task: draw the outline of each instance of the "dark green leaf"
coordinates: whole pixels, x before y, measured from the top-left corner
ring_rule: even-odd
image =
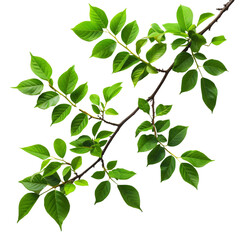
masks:
[[[44,160],[50,157],[50,154],[47,148],[42,145],[38,144],[37,144],[35,145],[34,145],[27,147],[22,148],[22,150],[26,151],[26,152],[35,156],[43,160]]]
[[[65,142],[61,139],[59,139],[59,138],[55,140],[54,143],[54,148],[56,153],[60,158],[64,158],[64,155],[65,157],[67,147]]]
[[[103,32],[102,27],[97,24],[91,21],[85,21],[77,25],[72,29],[77,36],[86,41],[91,41],[95,40],[101,36]]]
[[[215,108],[217,99],[218,91],[215,85],[211,80],[204,78],[202,78],[201,81],[201,86],[202,98],[207,107],[213,112],[214,108]]]
[[[100,183],[97,187],[95,191],[95,200],[96,198],[95,204],[99,202],[102,202],[109,194],[111,189],[111,185],[109,181],[104,181]]]
[[[47,182],[49,185],[53,186],[57,186],[60,182],[61,180],[57,172],[56,172],[52,175],[44,178]]]
[[[49,91],[42,93],[38,98],[37,103],[35,107],[37,107],[41,109],[46,109],[52,106],[55,106],[58,102],[60,98],[58,94],[56,92],[50,91]]]
[[[88,87],[87,82],[86,83],[81,85],[71,93],[70,97],[73,102],[75,103],[79,103],[86,95],[88,91]]]
[[[98,106],[92,104],[91,107],[92,105],[92,110],[95,112],[93,113],[100,114],[100,110]]]
[[[171,111],[172,107],[172,105],[163,105],[161,104],[157,106],[156,111],[156,115],[158,116],[162,116],[167,114]]]
[[[193,14],[191,9],[185,6],[180,5],[177,11],[177,17],[178,23],[180,27],[182,32],[187,31],[192,24],[193,18]]]
[[[67,195],[75,191],[76,187],[75,185],[71,183],[68,183],[64,185],[64,191],[66,195]]]
[[[105,39],[97,43],[92,52],[92,53],[91,57],[95,57],[104,59],[110,57],[112,55],[116,48],[117,44],[114,40],[110,39]]]
[[[214,37],[211,42],[211,43],[215,45],[219,45],[225,41],[226,41],[226,38],[222,35],[220,36]]]
[[[117,163],[117,161],[110,161],[109,163],[108,161],[107,168],[108,170],[112,170],[114,167],[115,169],[115,167]]]
[[[175,169],[175,158],[171,156],[168,156],[168,157],[164,159],[160,166],[161,172],[161,182],[170,178],[172,175]]]
[[[193,186],[197,189],[198,188],[199,178],[198,172],[196,170],[193,166],[187,163],[181,163],[180,166],[180,173],[184,181],[185,181]]]
[[[91,21],[96,23],[103,28],[107,28],[108,23],[108,19],[105,13],[102,9],[95,7],[94,7],[90,5],[90,17]]]
[[[133,187],[129,185],[119,185],[117,186],[123,199],[127,205],[138,209],[142,211],[140,207],[140,199],[138,191]]]
[[[147,39],[141,39],[137,41],[136,44],[136,53],[139,55],[141,53],[141,49],[145,44],[146,46],[147,40]]]
[[[41,57],[33,56],[30,52],[31,58],[31,63],[30,65],[33,72],[35,74],[40,78],[44,80],[45,80],[49,81],[51,77],[52,73],[52,69],[48,62],[42,58]]]
[[[29,95],[37,95],[41,93],[43,89],[44,85],[43,84],[40,80],[36,79],[28,79],[30,80],[21,81],[23,82],[19,83],[17,87],[13,87],[15,88],[22,92],[23,93]]]
[[[158,135],[158,141],[163,142],[167,142],[167,138],[166,140],[165,136],[161,135]]]
[[[165,156],[165,152],[164,148],[159,145],[158,145],[153,149],[152,149],[150,153],[149,153],[147,158],[148,162],[147,166],[148,165],[152,165],[160,162]]]
[[[191,39],[191,50],[194,52],[198,52],[202,46],[206,44],[207,42],[205,38],[200,34],[196,33],[193,31],[189,31],[189,35]]]
[[[45,196],[44,201],[44,205],[47,212],[52,218],[56,221],[62,231],[62,224],[65,219],[67,216],[70,209],[70,205],[68,200],[64,194],[59,191],[57,191],[55,190],[50,192]]]
[[[135,137],[137,137],[140,132],[151,130],[153,126],[151,125],[153,124],[148,121],[144,121],[144,122],[140,124],[136,130]]]
[[[146,54],[146,57],[149,62],[150,63],[151,63],[157,60],[164,55],[167,49],[167,45],[164,43],[159,43],[155,44]]]
[[[138,143],[138,152],[145,152],[150,150],[154,148],[157,144],[157,140],[155,136],[153,135],[143,135],[139,138]]]
[[[132,177],[136,174],[135,172],[126,170],[127,169],[118,168],[116,169],[115,169],[109,172],[109,176],[112,178],[123,180],[126,180]]]
[[[195,53],[194,55],[197,59],[202,60],[206,60],[207,59],[205,55],[201,53]]]
[[[175,127],[170,129],[169,133],[168,142],[168,146],[176,146],[180,144],[184,139],[187,133],[187,131],[188,127],[182,126],[177,126]]]
[[[100,127],[102,122],[100,121],[95,124],[94,125],[92,129],[92,133],[94,137],[97,133]]]
[[[74,182],[74,183],[79,186],[88,186],[88,182],[85,180],[81,179]]]
[[[32,208],[36,202],[39,197],[39,195],[35,193],[29,193],[25,194],[22,198],[19,203],[19,207],[18,222],[29,213]]]
[[[86,114],[82,113],[78,114],[73,120],[71,126],[71,136],[74,136],[80,134],[85,127],[87,126],[88,122],[88,116]]]
[[[97,94],[94,94],[90,95],[90,101],[94,104],[99,106],[100,104],[100,98]]]
[[[105,171],[96,171],[91,177],[95,179],[103,179],[105,175]]]
[[[80,166],[81,168],[82,162],[82,157],[80,156],[75,157],[71,162],[71,165],[74,170],[77,170]]]
[[[113,132],[109,131],[102,130],[104,131],[100,131],[97,136],[96,138],[99,139],[97,138],[102,139],[103,139],[108,137],[112,135]]]
[[[158,132],[162,132],[169,128],[170,126],[170,120],[160,120],[155,123],[156,131]]]
[[[71,110],[71,105],[67,104],[60,104],[54,108],[52,114],[52,124],[54,124],[58,123],[62,121],[70,114]]]
[[[64,168],[62,172],[63,178],[65,182],[68,181],[71,176],[71,166],[68,166]]]
[[[192,57],[189,53],[185,52],[181,52],[181,53],[176,56],[178,57],[176,57],[174,62],[173,69],[176,72],[185,72],[192,66],[193,62],[194,61]]]
[[[146,71],[147,65],[145,63],[141,63],[137,65],[133,70],[131,75],[132,81],[135,87],[138,82],[139,81],[146,77],[148,74],[147,69]]]
[[[43,176],[44,178],[50,176],[56,172],[57,172],[57,171],[62,165],[62,163],[58,162],[51,162],[44,170]]]
[[[148,114],[149,114],[150,110],[150,106],[147,100],[140,98],[138,100],[138,105],[139,109],[143,111]]]
[[[104,98],[106,102],[108,102],[120,92],[122,88],[121,85],[122,83],[120,82],[118,83],[117,83],[109,87],[104,88],[103,91]]]
[[[200,15],[197,26],[198,26],[203,22],[209,18],[215,15],[211,13],[204,13]]]
[[[216,76],[220,75],[221,74],[226,71],[227,71],[226,66],[225,68],[224,64],[217,60],[211,59],[204,62],[203,66],[206,71],[210,74]]]
[[[132,22],[126,25],[122,31],[121,36],[122,39],[125,44],[128,45],[133,42],[136,38],[139,32],[139,28],[137,22],[135,21]]]
[[[194,70],[190,70],[183,76],[182,81],[181,89],[181,93],[184,92],[186,92],[192,90],[195,86],[197,82],[198,77],[198,73],[197,70],[193,69]]]
[[[171,45],[173,50],[175,50],[179,47],[186,43],[187,40],[183,38],[177,38],[179,39],[174,40]]]
[[[126,8],[125,10],[121,12],[114,16],[110,23],[110,28],[112,32],[116,35],[119,33],[125,24],[126,20]]]
[[[107,115],[118,115],[118,113],[115,109],[111,108],[110,108],[106,110],[105,113]]]

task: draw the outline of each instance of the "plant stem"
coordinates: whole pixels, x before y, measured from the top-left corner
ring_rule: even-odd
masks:
[[[203,75],[200,69],[200,66],[199,66],[196,58],[191,48],[189,49],[191,49],[191,53],[195,63],[200,74],[203,79]]]

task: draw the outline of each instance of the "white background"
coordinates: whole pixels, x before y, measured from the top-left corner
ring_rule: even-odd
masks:
[[[34,55],[44,57],[53,67],[53,78],[56,82],[59,76],[74,64],[79,77],[79,83],[89,82],[89,93],[101,93],[101,89],[117,82],[123,82],[123,90],[111,105],[119,111],[120,115],[108,119],[116,122],[120,121],[136,107],[138,97],[146,98],[150,95],[161,79],[161,74],[150,76],[133,88],[130,77],[130,70],[112,75],[112,58],[105,60],[90,58],[92,48],[99,40],[90,43],[82,41],[70,29],[79,23],[88,19],[89,8],[88,3],[104,9],[110,19],[117,13],[127,8],[127,22],[137,20],[140,27],[139,38],[146,36],[151,23],[156,22],[160,24],[177,21],[175,16],[178,5],[182,4],[191,7],[194,13],[196,23],[200,14],[204,12],[217,13],[216,8],[223,6],[224,0],[181,1],[173,0],[123,1],[47,0],[38,1],[30,0],[9,0],[0,3],[1,38],[0,50],[1,72],[1,130],[1,179],[0,218],[1,234],[6,239],[22,238],[26,240],[35,239],[107,239],[163,239],[168,240],[239,239],[240,192],[239,123],[240,82],[239,77],[239,17],[240,5],[237,0],[206,36],[209,42],[213,36],[224,35],[228,40],[220,46],[213,46],[202,50],[208,57],[220,60],[226,65],[229,71],[218,77],[205,76],[214,81],[219,91],[217,105],[213,114],[206,108],[201,99],[199,82],[193,91],[179,95],[182,75],[171,72],[166,82],[156,97],[157,104],[173,104],[173,108],[169,116],[172,126],[179,125],[189,126],[187,137],[181,145],[171,149],[177,156],[188,150],[200,150],[216,161],[198,170],[200,177],[199,190],[195,189],[181,179],[177,165],[175,173],[170,180],[160,183],[160,174],[159,165],[146,167],[147,153],[137,154],[137,141],[134,137],[135,128],[146,119],[147,115],[139,113],[124,126],[109,148],[105,156],[106,161],[118,159],[118,166],[134,171],[138,174],[126,183],[134,186],[140,191],[142,212],[127,206],[123,201],[115,186],[112,185],[112,191],[104,202],[94,205],[94,190],[98,183],[90,177],[94,169],[83,177],[89,181],[90,187],[80,188],[69,196],[71,210],[63,225],[63,233],[44,210],[42,197],[36,204],[29,214],[17,224],[18,202],[27,191],[17,182],[37,171],[42,161],[24,152],[19,148],[36,144],[43,144],[53,153],[52,144],[55,138],[62,138],[67,142],[73,140],[70,136],[70,124],[77,111],[73,109],[72,114],[63,122],[50,127],[52,109],[44,110],[34,108],[37,97],[24,95],[10,87],[16,86],[21,81],[34,77],[30,67],[30,51]],[[169,53],[156,63],[159,67],[168,68],[177,52],[172,51],[169,46]],[[90,103],[87,96],[78,106],[91,111]],[[95,160],[91,157],[84,157],[83,170]],[[75,154],[69,153],[66,158],[70,161]],[[134,50],[134,43],[129,46]],[[100,165],[94,170],[101,170]],[[117,51],[124,50],[118,46]],[[106,125],[106,129],[114,129]],[[173,39],[169,36],[169,43]]]

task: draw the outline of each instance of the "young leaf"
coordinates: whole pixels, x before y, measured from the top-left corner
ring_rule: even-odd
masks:
[[[44,110],[52,106],[55,106],[58,102],[60,98],[58,94],[56,92],[50,91],[49,91],[42,93],[38,98],[37,103],[35,107],[37,107]]]
[[[75,185],[71,183],[68,183],[64,185],[64,191],[66,195],[67,195],[75,191],[76,187]]]
[[[113,34],[117,35],[121,30],[125,24],[126,20],[126,8],[125,10],[121,12],[114,16],[110,23],[110,28],[113,33]]]
[[[123,199],[127,205],[138,209],[142,211],[140,207],[140,199],[138,191],[133,187],[129,185],[117,185],[118,189]]]
[[[145,63],[141,63],[137,65],[133,70],[131,75],[132,81],[135,87],[138,82],[139,81],[146,77],[148,74],[147,69],[146,71],[147,65]]]
[[[49,192],[45,197],[44,200],[44,205],[47,212],[52,218],[56,221],[62,231],[62,224],[68,214],[70,209],[70,205],[68,200],[64,194],[62,192],[54,190],[54,191]]]
[[[156,115],[158,116],[162,116],[167,114],[171,111],[172,107],[172,105],[163,105],[161,104],[157,106],[156,111]]]
[[[105,171],[96,171],[91,177],[95,179],[99,179],[97,180],[102,179],[103,179],[105,175]]]
[[[112,178],[114,178],[118,180],[118,179],[122,180],[126,180],[134,176],[136,173],[132,171],[129,171],[125,169],[119,168],[112,170],[109,172],[109,176]]]
[[[164,131],[170,127],[170,120],[160,120],[155,123],[156,130],[159,134],[159,132],[163,132]]]
[[[85,21],[77,25],[72,29],[77,36],[86,41],[91,41],[95,40],[101,36],[103,32],[103,29],[97,24],[91,21]]]
[[[163,159],[165,156],[165,152],[164,148],[159,145],[158,145],[153,149],[152,149],[150,153],[149,153],[147,158],[148,162],[147,166],[148,165],[152,165],[158,163],[163,160]]]
[[[43,84],[40,80],[36,79],[28,79],[30,80],[21,81],[23,82],[19,83],[17,87],[13,87],[15,88],[22,92],[23,93],[29,95],[37,95],[41,93],[43,89],[44,85]]]
[[[187,31],[192,24],[193,18],[193,14],[191,9],[185,6],[180,5],[177,11],[177,17],[178,23],[180,27],[182,32],[183,32]]]
[[[94,94],[90,95],[90,101],[94,104],[99,106],[100,104],[100,98],[97,94]]]
[[[140,132],[151,130],[153,126],[151,125],[153,124],[148,121],[144,121],[144,122],[140,124],[136,130],[135,137],[137,137]]]
[[[194,70],[190,70],[183,76],[182,81],[181,89],[181,93],[186,92],[192,90],[195,86],[197,82],[198,77],[198,73],[197,70],[193,69]]]
[[[86,95],[88,91],[88,87],[87,82],[86,83],[81,85],[71,93],[70,97],[73,102],[75,103],[79,103]]]
[[[153,74],[157,74],[158,72],[158,70],[154,67],[151,65],[147,65],[147,68],[146,69],[148,73]]]
[[[29,213],[32,208],[38,199],[39,197],[39,195],[35,193],[29,193],[25,194],[22,198],[19,203],[19,210],[18,219],[17,223],[18,222]]]
[[[56,172],[57,172],[57,171],[62,165],[62,163],[58,162],[51,162],[44,170],[43,176],[44,178],[52,175]]]
[[[103,91],[104,98],[106,102],[108,102],[120,92],[122,88],[121,85],[122,83],[120,82],[118,83],[117,83],[109,87],[104,88]]]
[[[179,39],[174,40],[171,45],[173,50],[175,50],[179,47],[186,43],[187,40],[183,38],[177,38]]]
[[[205,78],[201,78],[201,86],[202,98],[207,107],[213,112],[214,108],[215,108],[217,99],[218,91],[214,83],[210,80]]]
[[[223,43],[225,40],[226,42],[226,38],[222,35],[220,36],[214,37],[211,42],[211,43],[215,45],[219,45]]]
[[[96,7],[94,7],[89,4],[90,6],[90,18],[92,22],[94,22],[103,28],[107,28],[108,23],[108,19],[105,12],[101,9]]]
[[[35,145],[33,145],[28,147],[20,148],[23,150],[30,154],[31,154],[43,160],[44,160],[50,157],[50,154],[47,148],[42,145],[38,144]]]
[[[138,22],[134,21],[130,23],[125,26],[121,33],[121,37],[123,41],[126,45],[128,45],[133,42],[136,38],[139,32],[139,28],[137,23]]]
[[[139,98],[138,101],[138,105],[139,109],[148,114],[149,114],[150,110],[150,106],[148,102],[149,101],[144,100],[146,99]]]
[[[138,152],[145,152],[150,150],[154,148],[157,144],[157,140],[155,136],[153,135],[143,135],[139,138],[138,143]]]
[[[109,163],[108,161],[107,168],[109,170],[110,170],[114,169],[117,163],[117,161],[110,161]]]
[[[81,179],[74,182],[74,183],[79,186],[88,186],[88,182],[85,180]]]
[[[194,61],[192,57],[189,53],[185,52],[180,52],[182,53],[178,54],[174,61],[173,70],[173,71],[178,72],[186,72],[192,65]]]
[[[71,105],[67,104],[60,104],[54,108],[52,114],[52,124],[54,124],[58,123],[62,121],[70,114],[71,110]]]
[[[77,170],[80,166],[81,168],[82,162],[82,157],[80,156],[75,157],[73,160],[72,158],[71,165],[74,170]]]
[[[209,18],[215,15],[211,13],[204,13],[200,15],[197,26],[198,26],[203,22],[207,20]]]
[[[104,181],[100,183],[97,187],[95,191],[95,200],[96,198],[95,204],[99,202],[102,202],[109,194],[111,189],[111,185],[109,181]]]
[[[177,126],[175,127],[170,129],[169,133],[168,142],[168,146],[176,146],[180,144],[184,139],[187,133],[187,131],[188,127],[182,126]]]
[[[207,59],[205,55],[201,53],[197,52],[199,53],[195,53],[194,55],[197,59],[202,60],[206,60]]]
[[[143,38],[145,39],[141,39],[136,42],[136,53],[139,55],[141,53],[141,49],[145,44],[146,46],[147,40],[148,39]]]
[[[75,71],[74,66],[71,67],[59,77],[58,82],[58,86],[61,91],[66,95],[72,93],[76,85],[78,80],[78,76],[76,72]]]
[[[96,139],[103,139],[108,137],[112,135],[113,132],[104,130],[102,131],[100,131],[97,136]]]
[[[97,43],[92,52],[91,58],[92,57],[100,58],[104,59],[110,57],[112,55],[116,48],[117,44],[114,40],[110,39],[105,39]]]
[[[175,158],[171,156],[168,156],[168,157],[164,159],[160,166],[161,172],[161,182],[166,180],[170,178],[172,175],[175,169]]]
[[[167,24],[163,24],[164,29],[165,27],[166,32],[176,34],[180,33],[181,31],[180,27],[178,23],[165,23]]]
[[[217,60],[211,59],[204,62],[203,66],[206,71],[210,74],[214,76],[217,76],[223,73],[223,72],[227,71],[226,66],[225,68],[224,64]]]
[[[74,136],[80,134],[85,127],[87,126],[88,122],[88,116],[86,114],[82,113],[78,114],[73,120],[71,126],[71,136]]]
[[[204,37],[200,34],[196,33],[193,31],[189,31],[189,35],[191,39],[191,50],[194,52],[198,52],[202,46],[206,44],[207,42],[205,38],[206,37]]]
[[[67,147],[65,142],[61,139],[59,139],[59,138],[55,140],[54,143],[54,149],[56,153],[60,158],[64,158],[64,155],[65,157]]]
[[[102,121],[100,121],[95,124],[94,125],[92,129],[92,133],[94,137],[97,133],[101,125]]]
[[[187,163],[181,163],[180,166],[180,173],[184,181],[185,181],[193,186],[197,189],[198,188],[199,178],[198,172],[196,170],[193,166]]]
[[[49,81],[51,77],[52,73],[52,69],[48,62],[42,58],[41,57],[33,56],[30,52],[31,58],[31,63],[30,65],[33,72],[35,74],[40,78],[44,80],[45,80]]]
[[[105,113],[107,115],[118,115],[118,113],[115,109],[111,108],[110,108],[106,110]]]
[[[100,110],[98,106],[92,104],[91,107],[92,105],[92,110],[95,112],[93,113],[100,114]]]
[[[159,43],[155,44],[146,54],[146,57],[150,64],[151,63],[152,63],[157,60],[164,55],[167,49],[167,45],[164,43]]]
[[[158,24],[154,23],[152,25],[151,23],[151,28],[150,28],[148,33],[148,37],[151,43],[152,42],[155,40],[160,43],[160,42],[165,40],[165,36],[164,31],[160,28]]]

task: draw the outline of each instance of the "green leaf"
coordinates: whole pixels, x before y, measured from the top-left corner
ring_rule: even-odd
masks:
[[[97,133],[101,125],[102,121],[100,121],[95,124],[94,125],[92,129],[92,133],[94,137]]]
[[[214,161],[210,159],[204,154],[199,151],[195,150],[191,151],[188,151],[182,154],[181,158],[187,161],[193,165],[195,167],[202,167],[209,163],[210,162]]]
[[[209,18],[215,15],[211,13],[204,13],[200,15],[197,26],[198,26],[203,22],[207,20]]]
[[[139,81],[146,77],[148,74],[147,69],[146,71],[147,65],[145,63],[141,63],[137,65],[133,70],[131,75],[132,81],[135,87],[138,82]]]
[[[58,102],[60,98],[58,94],[58,93],[52,91],[48,91],[43,93],[38,97],[37,103],[35,107],[37,107],[41,109],[45,109],[44,110],[52,106],[55,106]]]
[[[38,144],[35,145],[33,145],[28,147],[20,148],[23,150],[30,154],[31,154],[43,160],[44,160],[50,157],[50,154],[47,148],[42,145]]]
[[[147,40],[148,39],[143,38],[145,39],[141,39],[136,42],[136,53],[139,55],[141,53],[141,49],[145,44],[146,46]]]
[[[173,70],[173,71],[178,72],[185,72],[192,66],[193,62],[194,61],[192,57],[189,53],[185,52],[180,52],[182,53],[178,54],[174,61]]]
[[[138,209],[142,211],[140,207],[140,199],[138,191],[132,186],[128,185],[119,185],[117,186],[123,199],[127,205]]]
[[[36,75],[40,78],[44,80],[45,80],[49,81],[51,77],[52,73],[52,69],[48,62],[42,58],[41,57],[33,56],[30,52],[31,57],[31,61],[30,65],[33,72]]]
[[[65,142],[61,139],[59,139],[59,138],[55,140],[54,143],[54,149],[56,153],[60,158],[64,158],[64,155],[65,157],[67,147]]]
[[[128,45],[133,42],[136,38],[139,32],[139,28],[137,23],[138,22],[134,21],[130,23],[125,26],[122,31],[121,34],[122,41],[127,45]]]
[[[113,33],[113,34],[117,35],[121,30],[125,24],[126,20],[126,8],[125,10],[121,12],[114,16],[110,23],[110,28]]]
[[[204,62],[203,66],[206,71],[210,74],[214,76],[217,76],[225,72],[226,70],[227,72],[226,66],[225,68],[224,64],[217,60],[211,59]]]
[[[92,147],[82,146],[84,147],[79,147],[70,149],[70,151],[71,151],[78,154],[82,154],[87,153],[92,150]]]
[[[41,165],[41,169],[40,170],[44,169],[48,164],[51,160],[52,159],[46,159],[48,160],[44,160]]]
[[[198,73],[197,70],[193,69],[194,70],[190,70],[183,76],[182,81],[181,89],[181,93],[189,91],[193,89],[196,85],[198,77]]]
[[[91,21],[96,23],[103,28],[107,28],[108,23],[108,19],[105,12],[101,9],[96,7],[94,7],[89,4],[90,6],[90,17]]]
[[[77,25],[72,29],[77,36],[86,41],[91,41],[95,40],[101,36],[103,32],[103,29],[97,24],[91,21],[85,21]]]
[[[161,135],[158,135],[158,141],[163,142],[161,143],[166,142],[167,142],[167,138],[166,140],[165,136]]]
[[[97,94],[94,94],[90,95],[90,101],[94,104],[99,106],[100,104],[100,98]]]
[[[108,102],[120,92],[122,88],[121,85],[122,83],[120,82],[118,83],[117,83],[109,87],[104,88],[103,91],[104,98],[106,102]]]
[[[186,43],[187,40],[183,38],[177,38],[179,39],[174,40],[171,45],[173,50],[175,50],[179,47]]]
[[[64,185],[64,191],[66,195],[67,195],[75,191],[76,187],[75,185],[71,183],[68,183]]]
[[[118,169],[115,169],[109,172],[109,176],[112,178],[114,178],[118,180],[118,179],[122,180],[126,180],[134,176],[136,173],[132,171],[129,171],[125,169],[120,168],[116,168]]]
[[[102,131],[100,131],[97,136],[96,139],[103,139],[108,137],[112,135],[113,132],[104,130]]]
[[[156,111],[156,115],[158,116],[162,116],[167,114],[171,111],[172,107],[172,105],[163,105],[161,104],[157,106]]]
[[[193,20],[193,14],[191,9],[185,6],[180,5],[177,11],[177,17],[178,23],[182,32],[187,31],[192,24]]]
[[[165,156],[165,152],[164,148],[159,145],[158,145],[153,149],[152,149],[150,153],[149,153],[147,158],[148,162],[147,166],[148,165],[152,165],[160,162]]]
[[[193,31],[189,31],[189,36],[191,39],[191,50],[194,52],[198,52],[202,46],[206,44],[207,42],[205,38],[205,37],[200,34],[196,33]]]
[[[61,180],[57,172],[56,172],[52,175],[44,178],[47,182],[49,185],[53,186],[57,186],[61,181]]]
[[[138,143],[138,152],[145,152],[150,150],[154,148],[157,144],[157,140],[155,136],[153,135],[143,135],[139,138]]]
[[[150,64],[151,63],[152,63],[157,60],[164,55],[167,49],[167,45],[164,43],[159,43],[155,44],[146,54],[146,57]]]
[[[38,175],[34,175],[26,178],[18,182],[21,183],[22,183],[24,187],[30,191],[32,191],[36,193],[40,193],[47,185],[47,183],[44,179],[40,174],[36,174]]]
[[[153,124],[148,121],[144,121],[144,122],[140,124],[136,130],[135,137],[137,137],[140,132],[151,130],[153,126],[151,125]]]
[[[219,45],[226,41],[226,38],[222,35],[220,36],[219,36],[212,38],[212,39],[211,43],[215,45]]]
[[[111,189],[111,185],[109,181],[104,181],[100,183],[97,187],[95,191],[95,200],[96,198],[95,204],[99,202],[102,202],[109,194]]]
[[[111,108],[110,108],[106,110],[105,113],[107,115],[118,115],[118,113],[115,109]]]
[[[93,143],[92,139],[88,136],[87,135],[83,135],[81,136],[76,140],[71,142],[70,144],[76,147],[81,147],[86,146],[84,147],[88,146],[88,147],[92,145]]]
[[[150,110],[150,106],[147,100],[140,98],[138,100],[138,105],[139,109],[148,114],[149,114]]]
[[[56,221],[62,231],[62,224],[68,214],[70,209],[70,205],[68,200],[64,194],[59,191],[58,191],[55,190],[50,192],[45,196],[44,201],[44,205],[47,212],[52,218]]]
[[[170,120],[160,120],[155,123],[156,131],[158,132],[162,132],[169,128],[170,126]]]
[[[78,114],[73,120],[71,126],[71,136],[74,136],[80,134],[85,127],[87,126],[88,122],[88,116],[86,114],[82,113]]]
[[[71,165],[74,170],[77,170],[80,166],[81,168],[82,162],[82,157],[80,156],[75,157],[73,160],[72,158]]]
[[[201,86],[202,98],[207,107],[213,112],[214,108],[215,108],[217,99],[218,91],[214,83],[210,80],[205,78],[201,78]]]
[[[19,203],[19,207],[18,222],[29,213],[32,208],[38,199],[39,197],[39,195],[35,193],[29,193],[25,194],[22,198]]]
[[[194,55],[197,59],[202,60],[206,60],[207,59],[205,55],[201,53],[197,52],[199,53],[195,53]]]
[[[88,186],[89,185],[87,181],[85,180],[81,179],[74,182],[74,183],[79,186]]]
[[[56,172],[57,172],[57,171],[62,165],[62,163],[58,162],[51,162],[44,170],[43,176],[44,178],[50,176]]]
[[[105,175],[105,171],[96,171],[91,177],[95,179],[99,179],[97,180],[102,179],[103,179]]]
[[[19,90],[21,92],[28,95],[37,95],[41,93],[43,89],[44,85],[43,84],[40,80],[36,79],[28,79],[30,80],[21,81],[23,82],[19,83],[17,87],[13,87]]]
[[[180,166],[180,173],[184,181],[185,181],[193,186],[197,189],[198,188],[199,178],[198,172],[196,170],[193,166],[187,163],[181,163]]]
[[[100,114],[100,108],[99,110],[98,106],[92,104],[91,107],[92,105],[92,110],[95,112],[93,113]]]
[[[178,23],[165,23],[167,24],[163,24],[164,29],[165,27],[166,32],[176,34],[180,33],[181,31],[180,27]]]
[[[87,82],[86,83],[81,85],[71,93],[70,97],[73,102],[75,103],[79,103],[86,95],[88,91],[88,87]]]
[[[78,76],[76,72],[75,71],[75,66],[73,66],[71,67],[59,77],[58,82],[58,86],[61,91],[66,95],[72,93],[78,81]]]
[[[175,169],[175,158],[171,156],[168,156],[168,157],[164,159],[160,166],[161,172],[161,182],[166,180],[170,178],[172,175]]]
[[[52,114],[52,124],[54,124],[58,123],[62,121],[70,114],[71,110],[71,105],[67,104],[60,104],[54,108]]]
[[[160,28],[158,24],[154,23],[152,25],[151,23],[151,28],[150,28],[148,33],[148,37],[151,43],[152,42],[155,40],[160,43],[160,42],[165,40],[166,39],[165,36],[164,31]]]
[[[97,43],[92,52],[91,58],[92,57],[93,57],[105,59],[111,56],[115,50],[117,45],[117,44],[114,40],[110,39],[105,39]]]
[[[62,172],[63,178],[65,182],[68,181],[71,176],[71,166],[68,166],[64,168]]]
[[[148,73],[153,74],[157,74],[158,72],[158,70],[154,67],[151,65],[147,65],[147,68],[146,69]]]
[[[182,126],[177,126],[175,127],[170,129],[169,133],[168,142],[168,146],[176,146],[180,144],[184,139],[187,133],[187,131],[188,127]]]
[[[107,168],[109,170],[110,170],[114,169],[117,164],[117,161],[110,161],[109,163],[108,161]]]

